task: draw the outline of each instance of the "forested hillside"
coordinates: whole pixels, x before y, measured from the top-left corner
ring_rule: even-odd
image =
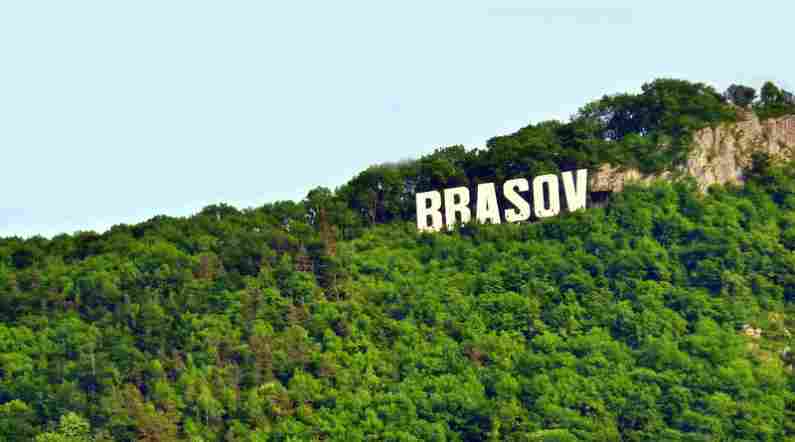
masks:
[[[414,192],[608,163],[661,171],[684,159],[694,130],[735,119],[739,108],[751,108],[766,119],[795,112],[792,95],[769,84],[757,100],[755,90],[738,85],[721,95],[707,85],[657,79],[637,94],[612,95],[585,106],[571,121],[539,123],[489,141],[485,149],[446,148],[413,162],[372,167],[335,191],[317,188],[301,202],[280,202],[245,210],[217,204],[189,218],[158,217],[140,224],[115,226],[104,234],[85,232],[51,238],[0,238],[0,440],[72,441],[481,441],[795,440],[795,378],[792,371],[795,300],[795,167],[758,157],[743,187],[713,187],[704,195],[688,179],[627,188],[606,205],[539,222],[499,226],[468,224],[453,232],[418,234],[414,221]]]

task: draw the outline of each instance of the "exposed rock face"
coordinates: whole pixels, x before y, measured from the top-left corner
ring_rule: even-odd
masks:
[[[704,192],[711,184],[742,183],[744,179],[744,172],[751,164],[752,154],[756,152],[768,153],[773,161],[783,161],[795,159],[795,115],[772,119],[761,122],[755,114],[749,112],[737,123],[725,124],[715,128],[705,128],[694,134],[693,140],[694,144],[686,165],[673,172],[650,175],[644,175],[637,170],[619,168],[608,165],[603,166],[591,176],[590,183],[591,192],[619,192],[630,182],[647,183],[656,179],[670,178],[672,175],[685,174],[695,177],[700,189]]]

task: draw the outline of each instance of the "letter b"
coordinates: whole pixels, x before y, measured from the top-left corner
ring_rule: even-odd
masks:
[[[418,230],[423,231],[430,231],[432,232],[441,230],[443,226],[443,219],[441,211],[442,200],[440,192],[436,191],[431,191],[416,194],[417,224]],[[431,224],[428,223],[430,217]]]

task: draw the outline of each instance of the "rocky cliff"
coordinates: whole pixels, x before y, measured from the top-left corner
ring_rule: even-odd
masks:
[[[591,192],[620,192],[628,182],[648,182],[658,179],[670,178],[675,175],[689,175],[695,178],[702,191],[707,189],[711,184],[742,183],[744,179],[744,173],[751,164],[752,155],[756,152],[768,153],[773,160],[782,161],[795,159],[795,115],[761,121],[755,114],[748,112],[737,123],[725,124],[715,128],[705,128],[695,133],[693,139],[693,147],[686,164],[671,172],[651,175],[645,175],[636,170],[604,165],[590,177]]]

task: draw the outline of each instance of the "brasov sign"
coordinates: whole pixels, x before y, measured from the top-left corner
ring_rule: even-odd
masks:
[[[561,211],[561,196],[565,199],[567,211],[573,211],[586,208],[588,173],[587,169],[581,169],[574,172],[563,172],[560,177],[553,174],[536,176],[532,181],[532,214],[537,218],[546,218],[558,215]],[[437,191],[424,192],[416,194],[417,214],[417,226],[420,231],[436,232],[445,227],[449,229],[458,224],[464,224],[472,220],[472,212],[470,190],[466,187],[456,187]],[[526,221],[531,218],[531,203],[520,194],[531,190],[529,179],[517,178],[506,181],[501,188],[503,205],[506,202],[513,206],[501,211],[498,195],[498,187],[493,183],[478,184],[476,192],[475,215],[478,222],[498,224],[504,221],[510,223]],[[563,191],[561,195],[561,182]]]

